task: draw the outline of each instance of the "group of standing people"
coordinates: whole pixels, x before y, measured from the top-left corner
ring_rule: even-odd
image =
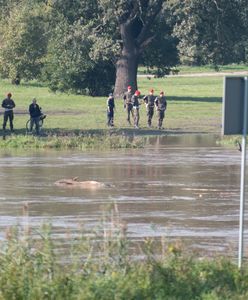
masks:
[[[3,131],[5,132],[7,123],[9,120],[10,131],[14,133],[13,119],[14,121],[14,113],[13,111],[15,107],[16,106],[11,93],[8,93],[6,98],[2,101],[2,107],[4,108],[3,127]],[[40,119],[46,115],[43,115],[40,107],[37,103],[37,102],[36,98],[33,98],[32,102],[29,106],[30,122],[30,126],[29,130],[32,132],[34,125],[35,125],[36,134],[39,135],[40,133]]]
[[[143,101],[146,105],[147,119],[147,124],[149,128],[152,126],[152,119],[154,114],[154,110],[156,110],[158,119],[157,128],[162,129],[163,120],[165,116],[165,112],[167,107],[167,103],[166,98],[163,91],[160,92],[159,96],[155,97],[153,88],[149,92],[149,94],[143,97]],[[135,93],[132,93],[132,87],[128,85],[128,88],[123,97],[124,103],[124,108],[127,113],[127,121],[131,126],[131,115],[134,122],[134,128],[139,128],[139,124],[140,116],[139,109],[141,104],[140,99],[140,91],[136,89]],[[115,103],[114,98],[112,92],[107,99],[107,126],[114,126],[114,115]]]
[[[147,119],[147,123],[148,127],[152,127],[152,119],[154,114],[154,110],[156,109],[158,118],[158,122],[157,127],[161,129],[167,106],[166,98],[163,91],[160,92],[159,96],[155,97],[153,88],[149,92],[149,94],[143,97],[143,101],[146,105]],[[131,126],[131,115],[134,122],[134,128],[139,128],[139,124],[140,116],[139,109],[141,104],[140,99],[140,91],[136,89],[135,93],[132,93],[132,87],[128,85],[128,88],[123,97],[124,103],[124,108],[127,113],[127,121]],[[11,93],[8,93],[6,98],[2,102],[2,107],[4,108],[3,129],[5,132],[7,123],[9,120],[10,129],[12,133],[14,130],[13,122],[14,118],[14,113],[13,111],[16,106]],[[30,122],[30,126],[29,130],[32,132],[34,124],[35,126],[36,134],[39,135],[40,133],[40,120],[46,116],[42,114],[41,107],[37,104],[37,100],[33,98],[32,102],[29,106]],[[110,93],[107,102],[107,126],[114,126],[114,118],[115,102],[114,97],[112,93]]]

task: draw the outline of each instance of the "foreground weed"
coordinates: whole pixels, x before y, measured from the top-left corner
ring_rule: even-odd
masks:
[[[80,229],[78,235],[68,233],[62,243],[70,246],[61,248],[56,240],[56,244],[52,237],[53,228],[45,223],[39,231],[33,230],[27,222],[23,227],[19,226],[6,230],[6,238],[0,243],[0,299],[23,299],[27,300],[40,299],[78,299],[82,300],[141,299],[202,299],[206,300],[223,299],[248,299],[248,268],[246,264],[241,272],[234,263],[225,258],[201,259],[185,253],[181,243],[170,243],[164,240],[159,248],[157,242],[150,239],[143,240],[143,247],[137,247],[139,253],[133,251],[134,243],[131,244],[127,236],[128,230],[128,225],[121,217],[116,204],[112,204],[103,213],[101,225],[93,230]],[[24,215],[28,219],[28,205],[24,209]]]

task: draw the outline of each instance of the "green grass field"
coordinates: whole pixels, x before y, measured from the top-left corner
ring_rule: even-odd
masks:
[[[223,77],[178,77],[156,78],[140,78],[138,83],[142,96],[149,92],[149,88],[154,88],[157,95],[161,89],[166,93],[168,103],[166,117],[163,125],[167,131],[190,132],[210,132],[219,133],[221,124],[221,108],[223,84]],[[90,97],[86,96],[61,93],[53,93],[49,91],[47,87],[40,85],[36,82],[23,83],[19,86],[15,86],[11,84],[6,80],[0,80],[0,89],[2,93],[2,100],[10,90],[16,103],[14,126],[17,134],[25,132],[25,124],[29,117],[28,112],[28,107],[33,97],[36,97],[43,110],[47,115],[45,122],[45,129],[54,133],[58,130],[74,131],[101,130],[108,130],[106,123],[106,101],[107,97]],[[126,121],[126,113],[123,108],[123,101],[116,98],[115,128],[122,129],[130,128]],[[148,130],[147,126],[145,106],[143,104],[140,110],[141,116],[140,120],[141,134],[143,129]],[[156,116],[154,116],[153,122],[154,128],[157,122]],[[1,109],[1,118],[3,113]]]

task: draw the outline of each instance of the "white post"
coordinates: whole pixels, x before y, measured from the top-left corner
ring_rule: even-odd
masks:
[[[247,123],[248,93],[248,79],[246,76],[244,79],[245,84],[244,91],[244,113],[242,143],[242,153],[241,172],[240,193],[240,213],[239,234],[239,253],[238,262],[238,266],[240,269],[242,265],[243,251],[243,244],[244,226],[244,222],[245,200],[245,182],[246,160],[246,141],[247,127]]]

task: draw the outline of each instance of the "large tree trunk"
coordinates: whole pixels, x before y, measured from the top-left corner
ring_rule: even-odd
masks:
[[[133,93],[137,88],[137,76],[138,64],[139,50],[132,36],[132,31],[131,33],[130,27],[122,24],[120,27],[122,36],[123,46],[121,56],[116,64],[116,77],[114,93],[116,98],[121,98],[129,85],[132,87]]]
[[[133,93],[137,88],[137,79],[138,59],[137,54],[123,50],[123,54],[117,62],[116,67],[116,77],[114,93],[116,98],[118,98],[122,97],[125,91],[127,91],[127,87],[130,85],[132,88]]]
[[[151,42],[154,37],[154,34],[148,34],[154,21],[154,20],[161,10],[163,5],[167,0],[155,0],[151,1],[118,1],[117,9],[119,7],[117,20],[120,30],[122,49],[121,54],[116,64],[116,79],[114,93],[116,98],[121,98],[129,85],[132,86],[132,91],[137,90],[137,79],[138,61],[141,54],[141,50],[146,48],[147,45]]]

